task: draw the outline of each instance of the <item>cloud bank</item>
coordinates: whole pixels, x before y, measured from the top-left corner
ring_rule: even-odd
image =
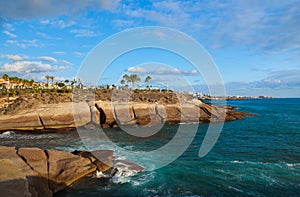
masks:
[[[0,0],[0,16],[7,18],[26,18],[49,17],[61,15],[70,15],[68,14],[74,15],[78,14],[83,11],[84,11],[88,8],[93,8],[97,10],[111,10],[115,9],[119,2],[119,0],[89,0],[85,1],[79,0],[38,0],[20,0],[14,1]]]
[[[189,75],[198,75],[199,73],[195,70],[182,70],[175,68],[168,68],[164,67],[152,69],[150,68],[140,67],[136,66],[138,67],[129,67],[129,68],[125,70],[130,73],[135,73],[153,75]]]

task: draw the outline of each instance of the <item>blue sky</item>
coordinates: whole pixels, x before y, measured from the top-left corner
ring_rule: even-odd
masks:
[[[12,1],[0,0],[0,76],[7,72],[9,75],[38,80],[45,80],[45,75],[53,75],[58,80],[70,79],[76,76],[79,67],[87,54],[100,42],[112,35],[128,28],[147,26],[159,26],[173,28],[189,35],[201,43],[211,55],[219,69],[228,95],[266,95],[280,97],[300,97],[300,0],[278,0],[209,1],[124,1],[92,0],[88,1],[72,0],[26,0]],[[174,82],[174,76],[180,72],[193,84],[196,90],[204,90],[203,81],[190,65],[184,63],[178,64],[181,60],[164,52],[161,53],[161,58],[172,59],[168,62],[172,68],[158,70],[150,66],[143,67],[142,61],[137,60],[142,57],[146,58],[147,62],[158,61],[159,51],[146,50],[137,52],[127,57],[120,57],[116,62],[123,65],[115,69],[108,70],[103,76],[99,83],[116,83],[125,72],[132,73],[137,73],[143,77],[150,73],[154,83]],[[152,53],[154,58],[150,59]]]

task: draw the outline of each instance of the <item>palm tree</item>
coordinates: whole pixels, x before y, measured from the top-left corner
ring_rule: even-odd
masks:
[[[147,84],[146,88],[147,87],[149,90],[149,83],[152,78],[149,76],[148,75],[145,79],[145,81]]]
[[[50,76],[52,87],[53,87],[54,83],[53,85],[54,80],[54,76]]]
[[[51,76],[47,75],[45,77],[47,81],[46,85],[47,83],[47,88],[49,85],[49,81],[50,77]]]
[[[126,73],[123,77],[123,79],[127,81],[127,82],[131,82],[132,84],[132,88],[136,87],[135,86],[135,83],[140,81],[141,80],[139,76],[136,74],[132,74],[128,76]]]
[[[123,79],[127,81],[128,83],[130,80],[130,78],[126,73],[123,77]]]
[[[152,78],[149,76],[147,76],[145,80],[146,83],[149,83]]]
[[[10,86],[10,83],[8,74],[4,74],[3,77],[4,80],[8,82],[7,83],[6,85],[3,85],[6,90],[7,92],[7,90]]]
[[[135,83],[140,81],[141,80],[139,76],[137,74],[133,74],[128,77],[130,77],[130,81],[132,84],[132,88],[136,87],[135,86]]]
[[[67,78],[64,82],[67,84],[70,82]]]
[[[9,78],[8,74],[5,74],[1,77],[7,81]]]
[[[29,82],[30,86],[33,86],[34,82],[34,80],[32,78]]]
[[[71,81],[71,86],[73,87],[77,82],[75,78]]]

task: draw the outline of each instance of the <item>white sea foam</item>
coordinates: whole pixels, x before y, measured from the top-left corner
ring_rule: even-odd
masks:
[[[5,131],[7,132],[2,132],[4,133],[0,134],[0,136],[4,137],[13,135],[16,133],[12,131]]]
[[[243,164],[261,165],[271,165],[283,167],[284,166],[293,167],[300,166],[300,163],[287,163],[283,162],[277,163],[261,162],[245,161],[233,160],[235,161],[231,161],[230,163]]]
[[[103,172],[102,171],[98,171],[98,169],[93,176],[93,178],[107,178],[110,176],[106,174],[101,173]]]
[[[154,179],[156,175],[155,171],[151,171],[149,172],[145,172],[140,176],[136,179],[130,181],[133,185],[138,186],[138,185],[142,185],[151,181],[154,180]]]
[[[291,167],[300,166],[300,163],[293,163],[295,164],[291,163],[286,163],[286,166]]]
[[[117,160],[114,164],[114,167],[116,171],[112,177],[111,179],[113,183],[125,183],[130,181],[129,177],[131,177],[135,175],[140,172],[143,168],[133,163],[121,160]]]
[[[228,186],[228,188],[239,192],[243,193],[243,191],[237,188],[232,186]]]

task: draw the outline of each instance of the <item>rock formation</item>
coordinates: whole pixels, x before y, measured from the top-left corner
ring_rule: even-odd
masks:
[[[90,152],[86,151],[75,151],[71,153],[55,150],[43,150],[39,148],[19,148],[0,146],[0,196],[50,196],[59,191],[65,188],[81,178],[92,173],[108,172],[108,174],[114,182],[121,177],[131,176],[143,170],[143,167],[131,162],[127,161],[114,160],[113,151],[109,150],[99,150]],[[114,171],[114,175],[110,173]]]
[[[227,107],[211,106],[200,101],[196,100],[186,101],[184,104],[166,104],[135,102],[124,103],[120,102],[116,103],[108,101],[84,102],[71,102],[55,104],[44,104],[35,109],[30,109],[26,111],[21,111],[15,114],[5,115],[0,115],[0,131],[8,131],[12,130],[16,131],[21,130],[32,131],[30,130],[43,131],[59,131],[82,126],[89,125],[87,128],[95,128],[90,125],[100,125],[104,128],[111,127],[116,127],[122,125],[147,126],[151,126],[164,123],[178,123],[182,122],[189,123],[201,123],[221,121],[226,121],[239,120],[250,114],[239,112],[235,112]]]

